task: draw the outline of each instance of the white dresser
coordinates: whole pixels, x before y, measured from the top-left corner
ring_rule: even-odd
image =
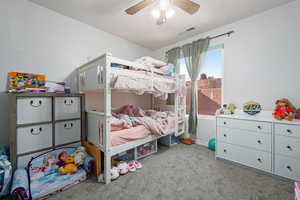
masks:
[[[80,94],[37,94],[24,93],[20,94],[9,94],[10,100],[10,152],[12,164],[14,168],[21,167],[25,167],[28,162],[31,158],[54,148],[70,145],[80,145],[82,139],[85,135],[84,95]]]
[[[238,110],[235,115],[219,115],[216,117],[217,145],[216,157],[219,158],[232,161],[243,165],[251,167],[286,178],[299,181],[300,179],[300,120],[288,121],[284,120],[280,121],[273,119],[272,112],[265,111],[254,116],[249,115]]]

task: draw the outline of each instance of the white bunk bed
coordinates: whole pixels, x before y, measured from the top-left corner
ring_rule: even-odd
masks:
[[[169,130],[168,129],[168,134],[174,134],[175,136],[179,136],[183,134],[185,130],[185,124],[184,120],[180,121],[179,116],[185,116],[185,95],[180,95],[179,89],[185,82],[184,77],[176,73],[172,77],[160,76],[156,75],[155,70],[148,70],[147,67],[137,63],[124,60],[113,57],[111,54],[107,53],[89,62],[78,68],[79,84],[79,90],[82,94],[91,91],[96,92],[100,91],[104,93],[104,111],[100,112],[89,110],[86,111],[87,115],[87,137],[88,141],[94,144],[104,152],[104,169],[103,180],[101,176],[97,178],[99,181],[104,181],[107,184],[111,182],[110,172],[111,166],[111,157],[120,153],[137,147],[143,144],[159,139],[161,136],[150,135],[138,140],[128,142],[124,144],[116,146],[111,146],[111,136],[110,138],[111,129],[110,118],[112,117],[111,94],[114,89],[112,86],[112,80],[115,75],[129,74],[132,78],[139,78],[150,81],[150,86],[142,90],[146,93],[155,94],[158,90],[155,86],[156,81],[164,81],[167,83],[174,82],[176,86],[173,92],[175,99],[174,106],[166,105],[167,106],[155,104],[154,95],[152,95],[151,103],[151,107],[174,112],[175,116],[175,127]],[[112,64],[117,64],[134,68],[143,71],[134,71],[112,67]],[[175,72],[178,72],[179,70],[175,68]],[[133,90],[131,87],[128,91]]]

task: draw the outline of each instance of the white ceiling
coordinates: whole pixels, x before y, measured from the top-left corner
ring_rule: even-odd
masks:
[[[142,0],[30,0],[33,2],[42,6],[53,10],[66,16],[68,16],[95,27],[151,49],[157,49],[187,38],[196,34],[202,33],[217,27],[228,24],[271,8],[293,1],[294,0],[193,0],[201,5],[200,11],[192,16],[175,7],[175,14],[172,18],[168,20],[166,24],[160,26],[156,25],[156,21],[151,15],[151,11],[157,5],[154,4],[132,16],[125,14],[124,10]],[[183,33],[186,29],[192,27],[196,27],[194,31]]]

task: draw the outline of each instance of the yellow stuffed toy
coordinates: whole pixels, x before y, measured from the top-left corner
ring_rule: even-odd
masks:
[[[74,163],[74,160],[72,156],[68,156],[65,160],[65,165],[59,168],[59,172],[62,174],[72,174],[76,172],[77,171],[77,167]]]

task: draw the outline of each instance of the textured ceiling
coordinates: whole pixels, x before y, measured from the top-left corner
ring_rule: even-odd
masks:
[[[71,17],[82,22],[90,25],[138,44],[151,49],[157,49],[197,34],[202,33],[217,27],[228,24],[247,17],[281,5],[294,0],[193,0],[201,5],[200,10],[192,16],[175,7],[174,6],[175,14],[172,18],[168,20],[166,24],[160,26],[156,25],[156,21],[151,15],[151,11],[158,5],[154,4],[132,16],[126,14],[124,10],[141,0],[29,0],[39,5],[53,10],[66,16]],[[189,27],[196,27],[194,31],[182,33]]]

